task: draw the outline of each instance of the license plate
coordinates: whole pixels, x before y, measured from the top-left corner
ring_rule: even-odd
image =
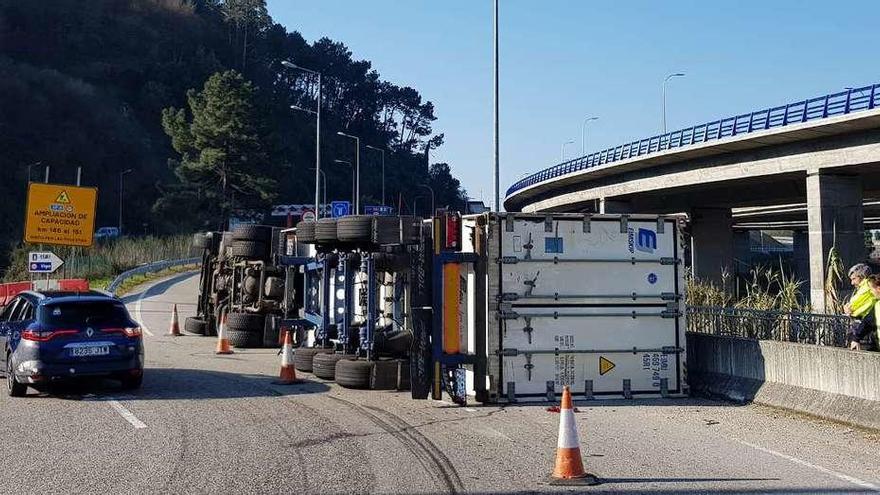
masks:
[[[97,346],[93,347],[76,347],[70,349],[70,353],[72,357],[85,357],[98,356],[109,355],[110,351],[109,346]]]

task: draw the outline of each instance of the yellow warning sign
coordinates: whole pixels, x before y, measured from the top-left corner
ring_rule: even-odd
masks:
[[[600,356],[599,359],[599,370],[600,376],[605,374],[614,369],[616,365],[612,362],[604,357]]]
[[[97,193],[97,188],[37,183],[29,183],[25,220],[25,241],[34,244],[49,244],[87,247],[93,245],[93,239]]]

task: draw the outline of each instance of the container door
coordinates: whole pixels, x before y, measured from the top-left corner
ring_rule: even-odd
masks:
[[[561,215],[551,217],[518,215],[513,219],[501,219],[501,303],[499,309],[502,335],[499,352],[502,356],[501,393],[511,398],[546,397],[560,394],[564,385],[570,386],[573,393],[583,396],[622,396],[679,394],[683,345],[681,338],[680,260],[675,220],[636,220],[613,218],[585,220],[579,216]]]

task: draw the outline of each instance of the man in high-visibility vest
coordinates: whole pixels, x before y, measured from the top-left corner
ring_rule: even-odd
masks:
[[[877,299],[872,290],[868,279],[870,274],[870,267],[862,262],[851,267],[848,273],[852,286],[856,289],[848,302],[844,307],[845,314],[853,317],[855,321],[850,331],[850,349],[860,349],[860,342],[876,325],[873,311]]]
[[[851,349],[860,350],[880,350],[880,325],[875,324],[880,320],[880,275],[875,274],[867,277],[868,284],[871,291],[876,300],[872,313],[874,322],[874,335],[871,339],[871,330],[867,324],[863,330],[861,339],[854,347],[851,343]],[[866,342],[865,346],[860,342]]]

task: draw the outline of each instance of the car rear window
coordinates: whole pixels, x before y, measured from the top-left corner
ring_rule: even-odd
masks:
[[[122,303],[110,301],[92,301],[88,302],[71,302],[51,304],[46,304],[40,308],[40,322],[50,326],[79,326],[87,324],[98,325],[113,325],[126,326],[130,321],[129,314]]]

